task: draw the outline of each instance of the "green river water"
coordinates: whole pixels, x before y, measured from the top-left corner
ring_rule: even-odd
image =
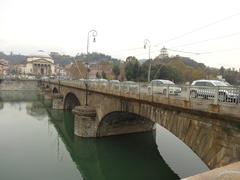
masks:
[[[94,139],[95,138],[86,139],[80,138],[74,135],[74,119],[72,113],[58,110],[52,110],[47,103],[44,104],[40,97],[35,93],[14,92],[5,94],[0,93],[0,180],[102,180],[153,180],[162,179],[167,180],[183,178],[189,176],[208,170],[205,164],[184,144],[179,139],[163,128],[158,126],[154,132],[116,136]]]

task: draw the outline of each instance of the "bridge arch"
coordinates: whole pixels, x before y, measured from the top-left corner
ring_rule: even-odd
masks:
[[[107,114],[103,117],[98,125],[97,130],[97,137],[107,136],[114,135],[124,134],[142,132],[147,131],[151,131],[154,127],[154,122],[142,116],[138,115],[134,113],[123,111],[115,111]]]
[[[55,94],[59,93],[57,88],[55,86],[52,91],[53,94]]]
[[[64,99],[64,109],[66,110],[70,110],[75,109],[73,108],[80,105],[80,102],[78,98],[74,93],[70,92],[67,94],[66,95]]]

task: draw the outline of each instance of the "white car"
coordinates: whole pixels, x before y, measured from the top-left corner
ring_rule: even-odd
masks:
[[[158,93],[166,95],[168,90],[168,94],[171,95],[177,95],[181,93],[181,88],[176,86],[175,83],[169,80],[159,79],[154,79],[156,80],[152,80],[149,86],[147,87],[148,91],[149,94],[154,93]]]
[[[223,102],[225,101],[238,102],[239,98],[239,88],[231,86],[229,83],[217,80],[195,80],[197,81],[193,81],[190,91],[190,96],[193,98],[202,97],[206,99],[213,99],[216,93],[217,90],[218,92],[218,100]]]

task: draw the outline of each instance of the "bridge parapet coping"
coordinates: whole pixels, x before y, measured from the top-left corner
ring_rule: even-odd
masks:
[[[168,94],[168,96],[161,94],[147,91],[147,85],[143,85],[139,82],[139,87],[136,89],[132,89],[124,87],[124,83],[121,83],[113,88],[109,83],[104,86],[97,83],[92,83],[88,82],[88,88],[90,92],[103,94],[113,96],[117,96],[122,99],[122,97],[140,101],[145,101],[145,103],[154,103],[174,107],[189,110],[210,113],[213,115],[215,114],[219,116],[220,115],[231,118],[240,119],[240,110],[238,101],[240,101],[240,99],[236,101],[230,102],[224,102],[220,100],[216,101],[216,97],[208,97],[207,99],[201,98],[192,98],[189,93],[192,87],[190,86],[181,86],[182,90],[182,94],[177,96]],[[65,86],[71,88],[79,89],[80,90],[85,91],[85,83],[82,81],[56,81],[50,81],[45,83],[51,83],[57,85]],[[215,94],[216,89],[213,89]],[[238,88],[237,86],[233,88]]]
[[[238,163],[233,163],[223,167],[214,169],[210,171],[205,172],[197,175],[185,178],[182,180],[239,180],[240,178],[240,162],[236,162]]]
[[[96,117],[96,109],[94,107],[86,106],[77,106],[72,110],[73,112],[74,113],[80,116],[95,117]]]

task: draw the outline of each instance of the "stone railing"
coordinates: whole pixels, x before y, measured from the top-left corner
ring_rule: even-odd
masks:
[[[67,86],[75,88],[79,88],[85,90],[87,82],[88,86],[88,90],[101,93],[139,100],[145,101],[149,103],[154,103],[163,104],[171,106],[176,107],[192,110],[202,111],[217,115],[224,115],[239,119],[240,119],[239,96],[240,92],[240,88],[232,86],[230,87],[211,87],[213,88],[205,87],[192,86],[180,85],[173,85],[153,86],[148,83],[112,83],[106,82],[76,81],[62,81],[52,80],[47,82],[53,83],[58,85]]]

